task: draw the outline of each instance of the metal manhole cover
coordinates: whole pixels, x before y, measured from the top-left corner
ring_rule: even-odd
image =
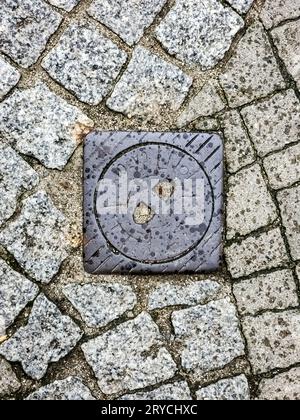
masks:
[[[215,134],[199,133],[156,133],[96,132],[89,135],[85,142],[85,202],[84,243],[85,267],[88,272],[93,274],[108,273],[192,273],[219,269],[221,261],[223,186],[223,146],[221,138]]]

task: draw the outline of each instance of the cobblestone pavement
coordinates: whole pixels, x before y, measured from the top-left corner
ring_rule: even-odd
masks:
[[[200,399],[300,399],[300,91],[300,2],[296,0],[53,0],[2,0],[0,14],[0,393],[1,399]],[[222,271],[211,275],[183,276],[94,276],[85,274],[82,265],[82,139],[95,127],[103,130],[196,131],[220,132],[224,135],[226,154],[225,199],[226,203],[225,256]]]

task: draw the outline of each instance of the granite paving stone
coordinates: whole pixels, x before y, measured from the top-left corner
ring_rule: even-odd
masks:
[[[74,347],[80,339],[82,334],[77,326],[69,317],[62,314],[59,309],[42,294],[35,300],[27,325],[20,328],[15,334],[0,346],[0,354],[10,361],[15,362],[20,362],[25,372],[31,377],[38,380],[42,378],[46,373],[49,363],[56,362],[68,354]]]
[[[239,243],[235,243],[226,248],[225,249],[226,258],[230,273],[235,278],[243,277],[262,270],[279,267],[289,262],[284,241],[279,228],[275,228],[267,232],[264,232],[258,235],[244,239]]]
[[[196,394],[198,400],[219,401],[217,400],[236,401],[241,401],[250,400],[250,392],[248,383],[247,379],[244,374],[236,377],[227,379],[221,380],[216,383],[198,390]]]
[[[248,12],[254,1],[255,0],[228,0],[228,3],[236,10],[241,13],[245,13]]]
[[[59,380],[52,383],[39,389],[28,396],[26,400],[58,401],[60,400],[75,401],[85,400],[88,401],[95,400],[87,386],[85,386],[80,378],[71,376],[63,380]]]
[[[225,144],[225,153],[228,171],[233,173],[255,161],[255,152],[252,145],[241,117],[238,111],[233,110],[221,114],[220,116],[221,124],[224,130]]]
[[[55,6],[69,12],[78,4],[80,0],[47,0],[48,2],[54,6]]]
[[[11,89],[17,85],[20,79],[21,75],[18,70],[9,64],[5,59],[0,56],[0,100],[4,98],[5,95],[9,93]]]
[[[138,42],[143,35],[145,30],[151,25],[157,15],[161,11],[167,0],[115,0],[112,2],[108,0],[94,0],[88,10],[88,13],[93,17],[98,20],[109,28],[122,38],[127,44],[131,46]]]
[[[223,99],[220,93],[220,87],[217,82],[209,82],[204,85],[201,90],[196,96],[192,98],[187,107],[179,117],[177,123],[177,127],[183,127],[193,121],[200,117],[205,117],[213,115],[221,111],[225,108],[225,104]]]
[[[138,116],[157,116],[164,110],[177,111],[183,102],[192,84],[192,79],[184,73],[177,67],[167,62],[163,59],[143,47],[136,47],[133,53],[132,58],[126,71],[116,85],[114,90],[107,102],[108,107],[115,111],[123,113],[129,117]]]
[[[290,307],[297,307],[299,304],[297,293],[296,283],[291,270],[281,270],[276,272],[261,275],[249,280],[245,280],[233,285],[233,290],[238,306],[240,315],[255,315],[261,311],[280,309],[287,309]]]
[[[271,187],[275,189],[279,189],[291,186],[295,183],[300,180],[300,143],[297,144],[279,152],[275,154],[269,156],[264,159],[264,167],[267,173]]]
[[[224,7],[222,3],[216,0],[177,0],[175,4],[156,30],[156,36],[166,50],[172,55],[189,64],[193,64],[200,65],[202,69],[208,69],[214,67],[224,56],[229,49],[235,36],[244,25],[243,19],[232,9],[228,7]]]
[[[38,192],[25,200],[24,199],[22,210],[15,220],[11,221],[0,233],[0,241],[15,258],[24,270],[35,279],[43,283],[49,283],[53,277],[59,270],[61,264],[68,254],[67,253],[69,247],[65,233],[67,225],[65,218],[61,212],[55,207],[47,194],[42,191]]]
[[[183,401],[192,400],[191,394],[188,385],[185,381],[176,382],[171,384],[164,385],[152,391],[125,395],[118,399],[123,400],[138,400],[165,401],[172,400]]]
[[[17,201],[24,192],[30,190],[38,184],[39,178],[35,170],[24,160],[9,146],[5,143],[0,136],[0,155],[0,194],[1,198],[0,205],[0,226],[13,215],[17,206]]]
[[[269,379],[263,379],[260,384],[259,389],[259,400],[265,400],[296,401],[300,401],[300,368],[294,368],[287,372],[285,372],[274,377]]]
[[[260,16],[266,28],[270,29],[271,27],[276,26],[282,22],[286,20],[295,18],[300,17],[300,5],[298,0],[266,0],[263,6]]]
[[[239,322],[236,311],[235,306],[231,303],[229,298],[211,302],[206,305],[194,307],[173,312],[172,319],[176,340],[175,345],[181,356],[181,363],[183,368],[186,372],[195,376],[217,369],[222,368],[231,362],[236,358],[244,354],[244,344],[239,327]]]
[[[170,354],[164,346],[158,327],[147,313],[144,312],[137,317],[82,345],[82,349],[86,359],[93,369],[98,381],[100,389],[106,394],[115,394],[126,391],[131,391],[165,381],[173,377],[177,371],[177,367]]]
[[[275,43],[278,49],[279,55],[284,62],[288,71],[296,81],[299,89],[300,89],[300,19],[286,24],[273,30],[271,33]],[[300,6],[299,8],[299,17],[300,15]]]
[[[41,0],[2,0],[0,12],[0,51],[8,55],[17,63],[22,67],[27,68],[36,63],[41,54],[44,50],[49,39],[57,30],[62,20],[62,16],[51,8],[48,4]]]
[[[285,88],[285,83],[281,74],[266,33],[260,24],[254,23],[247,31],[241,40],[228,63],[224,72],[220,76],[220,81],[229,102],[230,106],[235,107],[241,106],[254,100],[268,95],[276,89]]]
[[[249,168],[243,169],[236,174],[229,177],[228,184],[227,209],[227,237],[230,239],[237,235],[245,235],[260,228],[270,224],[277,218],[277,214],[276,207],[268,190],[259,165],[255,164]]]
[[[278,198],[283,224],[286,229],[286,233],[289,244],[291,251],[292,257],[298,261],[300,258],[300,250],[299,246],[300,240],[300,186],[282,191],[278,193]]]
[[[86,134],[93,128],[93,122],[78,109],[71,105],[51,91],[44,83],[39,82],[32,88],[20,90],[16,90],[10,97],[0,104],[0,131],[17,150],[22,153],[36,158],[48,168],[63,169],[66,164],[85,134]]]
[[[18,391],[21,385],[18,379],[8,362],[1,358],[0,359],[0,398],[6,395],[8,395],[17,391]]]
[[[278,313],[274,313],[270,312],[256,317],[246,317],[243,321],[243,330],[248,344],[249,358],[255,374],[263,373],[275,369],[282,368],[286,368],[294,364],[299,363],[300,339],[300,310],[291,310]]]
[[[244,108],[241,112],[249,131],[251,137],[260,156],[264,156],[269,153],[275,151],[280,150],[285,146],[300,140],[300,103],[293,90],[289,90],[276,94],[270,98],[259,103]]]
[[[127,54],[119,48],[111,41],[100,33],[95,25],[89,22],[84,22],[80,23],[76,22],[68,27],[56,46],[50,52],[42,62],[43,67],[47,70],[49,74],[66,88],[71,91],[82,101],[92,105],[98,105],[111,89],[114,79],[116,79],[127,59]]]
[[[28,303],[36,297],[39,291],[38,287],[22,275],[11,269],[6,263],[6,262],[0,259],[0,318],[4,324],[4,329],[8,328],[13,323],[15,319]]]
[[[121,316],[126,312],[133,309],[137,302],[136,296],[131,287],[116,283],[98,284],[93,283],[80,285],[71,284],[64,287],[63,290],[64,295],[66,296],[81,315],[86,324],[91,327],[102,327]]]
[[[218,282],[210,280],[204,280],[186,285],[174,285],[170,283],[165,283],[158,286],[150,293],[148,300],[148,309],[150,310],[159,309],[170,306],[183,305],[187,305],[192,306],[201,304],[208,300],[212,300],[222,288]]]

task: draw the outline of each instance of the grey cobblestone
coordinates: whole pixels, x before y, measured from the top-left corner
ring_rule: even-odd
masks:
[[[130,286],[125,286],[116,283],[108,284],[91,284],[75,285],[71,284],[64,287],[63,292],[65,295],[79,312],[88,326],[93,327],[102,327],[106,325],[110,322],[118,318],[126,312],[133,309],[137,303],[137,299],[135,294]]]
[[[256,99],[266,96],[275,90],[280,88],[284,88],[285,84],[282,77],[267,36],[260,24],[255,24],[249,28],[237,47],[224,72],[220,77],[220,82],[225,91],[226,95],[231,106],[236,107],[246,104]]]
[[[37,400],[48,401],[67,400],[71,401],[86,400],[95,400],[90,391],[83,383],[81,379],[76,377],[69,377],[63,380],[56,381],[48,385],[41,388],[27,397],[26,400]]]
[[[130,394],[122,396],[119,400],[140,400],[163,401],[174,400],[181,401],[192,400],[191,394],[187,383],[183,381],[170,384],[164,385],[152,391],[147,392],[143,393]]]
[[[157,29],[156,34],[158,39],[169,53],[190,64],[198,64],[204,69],[212,68],[222,59],[230,47],[234,37],[237,33],[244,25],[243,19],[231,9],[224,6],[216,0],[190,0],[187,2],[183,0],[177,0],[174,6]]]
[[[265,183],[260,166],[256,164],[249,168],[243,169],[238,173],[230,177],[228,182],[227,217],[227,235],[230,239],[238,234],[245,235],[260,228],[270,224],[277,218],[277,214],[275,205]]]
[[[12,66],[4,59],[0,56],[0,100],[15,86],[17,85],[21,76],[18,70],[16,69]]]
[[[28,323],[25,327],[21,327],[15,334],[0,346],[0,354],[4,356],[7,360],[21,363],[24,370],[28,375],[35,379],[41,379],[46,373],[49,363],[56,362],[69,353],[80,339],[81,333],[79,329],[73,321],[68,317],[62,315],[58,308],[43,295],[39,295],[33,306]]]
[[[82,101],[92,105],[97,105],[108,93],[112,87],[113,80],[116,79],[127,58],[127,54],[121,50],[112,42],[101,34],[96,27],[96,26],[90,23],[76,23],[71,25],[65,32],[56,46],[47,56],[43,61],[42,65],[52,77],[74,93]]]
[[[263,7],[261,14],[261,18],[264,24],[268,29],[274,26],[276,26],[283,21],[288,19],[292,19],[300,16],[300,5],[298,1],[292,0],[266,0]]]
[[[262,275],[249,280],[245,280],[233,286],[233,291],[236,298],[240,314],[243,315],[255,315],[261,311],[266,310],[283,309],[287,309],[290,307],[297,307],[299,303],[298,299],[296,286],[292,271],[288,270],[275,271],[277,272]]]
[[[192,83],[192,79],[181,71],[179,68],[165,61],[153,53],[142,47],[137,47],[133,53],[132,59],[125,73],[117,84],[110,98],[108,99],[107,104],[112,110],[123,113],[129,117],[138,116],[158,115],[164,109],[168,109],[174,111],[178,110],[186,96]]]
[[[56,209],[48,196],[42,190],[24,201],[21,213],[15,220],[11,221],[0,234],[0,243],[6,247],[30,276],[43,283],[49,283],[58,271],[62,262],[67,256],[68,245],[66,243],[65,235],[67,223],[61,212]]]
[[[272,230],[258,235],[254,237],[250,237],[244,240],[240,243],[235,243],[227,248],[225,249],[226,257],[230,272],[233,277],[237,278],[251,274],[258,271],[278,267],[289,262],[284,242],[279,229],[272,229]]]
[[[180,353],[182,366],[186,372],[195,376],[217,369],[221,368],[228,364],[236,358],[244,354],[244,343],[240,333],[238,320],[235,308],[228,298],[226,298],[203,306],[199,306],[174,312],[172,315],[172,323],[174,328],[176,339],[176,347]]]
[[[48,2],[54,6],[55,6],[69,12],[78,4],[80,0],[47,0]]]
[[[22,153],[36,158],[49,168],[63,169],[66,164],[85,134],[89,132],[93,126],[93,122],[88,118],[78,109],[71,105],[48,89],[44,83],[38,82],[35,87],[29,89],[17,90],[5,101],[0,104],[0,131],[17,150]]]
[[[160,11],[166,2],[166,0],[115,0],[113,3],[108,0],[95,0],[91,5],[88,11],[89,14],[104,24],[121,37],[128,45],[133,45],[140,40],[146,28],[150,26],[156,16]]]
[[[0,398],[4,396],[4,395],[8,395],[14,392],[18,391],[21,385],[15,374],[9,364],[9,363],[4,360],[5,359],[0,358]]]
[[[247,378],[243,375],[240,376],[223,380],[204,388],[200,389],[197,393],[197,400],[203,400],[216,401],[220,400],[235,401],[239,401],[250,400],[250,393]]]
[[[280,151],[279,153],[273,154],[268,157],[264,159],[264,166],[268,176],[272,188],[277,189],[283,188],[291,186],[295,183],[300,180],[300,144],[296,144],[295,146],[292,146],[285,150]]]
[[[296,20],[298,21],[288,23],[281,27],[277,28],[272,31],[272,36],[279,51],[279,55],[283,60],[289,72],[296,81],[300,90],[300,58],[299,60],[300,52],[300,20]],[[300,6],[299,8],[299,17],[300,15]]]
[[[106,394],[115,394],[126,391],[138,389],[164,381],[171,378],[175,375],[177,368],[170,354],[163,345],[162,337],[157,326],[152,319],[147,313],[142,313],[136,318],[121,325],[89,342],[82,345],[83,352],[88,362],[93,369],[98,380],[100,389]]]
[[[281,401],[286,400],[292,401],[291,400],[300,401],[300,368],[294,368],[289,371],[275,376],[274,378],[262,380],[259,387],[259,400],[279,400]]]
[[[248,12],[254,1],[255,0],[228,0],[228,3],[239,12],[241,13],[245,13]]]
[[[2,142],[4,140],[0,138],[1,143],[0,146],[0,193],[1,197],[0,208],[0,226],[13,215],[17,206],[17,201],[23,192],[30,190],[38,184],[39,180],[38,174],[20,156],[9,146]]]
[[[283,224],[286,228],[288,241],[290,246],[292,255],[294,259],[300,259],[300,250],[299,246],[300,236],[300,186],[287,190],[278,193],[278,198],[282,216]]]
[[[2,0],[0,12],[0,24],[1,30],[0,34],[1,38],[0,46],[0,50],[10,56],[16,62],[23,67],[28,68],[36,62],[43,51],[50,37],[58,28],[62,20],[62,16],[41,0]]]
[[[300,331],[299,326],[300,318],[300,314],[299,310],[293,310],[280,313],[266,313],[255,318],[247,317],[243,320],[243,330],[248,343],[249,356],[253,369],[256,374],[266,372],[273,369],[280,368],[286,368],[294,364],[299,362],[300,340]]]
[[[277,94],[270,99],[268,99],[258,104],[247,107],[242,110],[242,114],[244,118],[252,139],[260,155],[264,156],[270,152],[279,150],[289,144],[300,140],[300,103],[293,90],[289,90]]]
[[[39,291],[37,286],[20,274],[11,269],[4,261],[0,259],[0,321],[4,322],[4,329],[8,328],[13,323],[15,319],[28,303],[36,297]]]

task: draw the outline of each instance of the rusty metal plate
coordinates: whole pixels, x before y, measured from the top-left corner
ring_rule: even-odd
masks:
[[[220,267],[222,258],[223,186],[223,141],[217,134],[199,133],[146,133],[124,132],[93,132],[86,138],[84,152],[84,250],[85,268],[88,273],[98,274],[129,273],[196,273],[216,270]]]

